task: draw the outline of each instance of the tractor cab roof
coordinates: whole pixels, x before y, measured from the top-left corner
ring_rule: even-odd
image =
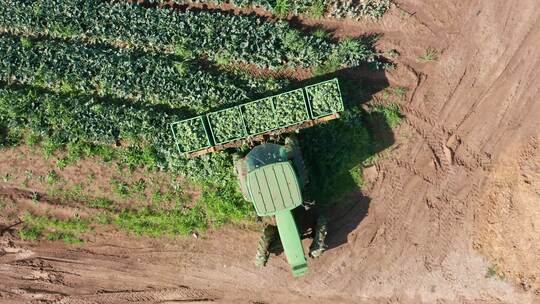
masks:
[[[247,185],[250,196],[255,207],[256,211],[259,216],[268,216],[273,215],[277,212],[291,210],[299,206],[302,202],[301,192],[297,177],[294,171],[293,167],[289,161],[284,161],[265,165],[254,170],[248,173],[247,180]]]

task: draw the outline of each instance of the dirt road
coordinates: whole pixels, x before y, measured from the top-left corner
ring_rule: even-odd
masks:
[[[57,243],[26,244],[4,237],[0,258],[0,303],[38,302],[61,303],[173,303],[196,301],[246,303],[540,303],[540,297],[540,111],[539,93],[540,87],[540,2],[533,0],[514,2],[498,0],[450,1],[404,0],[379,22],[349,23],[325,23],[341,36],[372,32],[384,34],[378,45],[383,50],[396,49],[399,53],[397,69],[386,74],[390,83],[411,88],[402,108],[407,119],[396,132],[396,144],[383,155],[372,175],[372,186],[364,193],[366,199],[352,193],[347,199],[354,203],[348,210],[336,210],[330,237],[350,230],[345,243],[328,251],[320,260],[310,261],[310,275],[293,280],[283,258],[274,258],[262,271],[251,264],[257,237],[255,233],[230,230],[209,233],[205,238],[168,241],[130,238],[112,233],[104,233],[81,248],[63,247]],[[437,51],[437,60],[422,63],[418,59],[429,47]]]

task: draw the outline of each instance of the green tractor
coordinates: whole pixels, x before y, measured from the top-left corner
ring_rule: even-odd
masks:
[[[242,192],[246,200],[252,202],[258,216],[264,217],[273,216],[277,225],[277,229],[282,248],[291,267],[292,273],[295,277],[303,275],[308,272],[307,263],[301,240],[301,234],[296,223],[293,211],[305,212],[302,191],[307,183],[308,179],[298,142],[295,137],[286,137],[284,145],[272,143],[265,143],[255,147],[243,157],[235,153],[234,164]],[[259,244],[256,261],[259,266],[265,265],[269,255],[269,249],[277,240],[274,226],[266,226]],[[325,250],[326,222],[322,216],[317,221],[314,240],[310,248],[310,256],[317,257]]]
[[[326,248],[325,242],[327,221],[323,216],[316,217],[317,206],[307,200],[308,195],[303,193],[308,180],[298,141],[294,136],[287,137],[284,141],[268,141],[269,136],[277,137],[339,118],[344,106],[338,79],[335,78],[290,91],[175,122],[170,125],[178,151],[189,158],[233,148],[238,148],[246,144],[261,143],[244,155],[235,154],[234,165],[240,184],[241,190],[246,200],[252,202],[259,217],[275,218],[275,225],[266,226],[258,247],[257,265],[264,266],[273,248],[284,251],[294,276],[300,276],[307,273],[307,263],[301,240],[303,235],[309,235],[314,237],[309,254],[312,258],[320,256]],[[303,224],[310,222],[306,234],[297,223],[297,219],[302,219]],[[261,109],[260,113],[253,110]]]

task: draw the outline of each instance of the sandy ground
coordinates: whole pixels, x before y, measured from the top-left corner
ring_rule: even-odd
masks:
[[[81,247],[71,247],[57,243],[26,244],[4,235],[0,247],[0,303],[177,303],[181,302],[264,303],[540,303],[540,293],[540,131],[539,75],[540,67],[540,2],[533,0],[514,2],[495,0],[448,1],[404,0],[379,22],[349,23],[325,22],[338,36],[383,33],[378,45],[381,50],[395,49],[401,54],[396,60],[397,68],[386,75],[392,85],[408,86],[410,90],[402,106],[406,119],[395,133],[396,141],[370,172],[371,185],[363,194],[353,193],[346,198],[350,207],[336,210],[330,233],[330,242],[339,243],[335,238],[340,237],[346,242],[330,250],[320,260],[310,261],[310,274],[299,279],[293,279],[282,256],[271,259],[268,266],[261,270],[252,264],[258,234],[228,229],[198,239],[188,238],[174,241],[133,238],[107,231]],[[438,60],[424,63],[416,60],[428,47],[438,50]]]

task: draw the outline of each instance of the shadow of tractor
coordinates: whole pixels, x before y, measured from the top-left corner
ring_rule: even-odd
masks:
[[[365,79],[355,79],[350,77],[351,70],[337,72],[333,77],[339,77],[346,108],[341,118],[300,131],[299,137],[303,155],[310,181],[306,189],[307,199],[315,202],[314,213],[320,215],[325,215],[329,220],[327,244],[332,249],[346,243],[348,234],[353,231],[367,214],[369,208],[370,198],[363,195],[361,189],[365,182],[363,176],[364,168],[370,166],[377,154],[394,144],[394,135],[384,112],[364,109],[361,104],[371,100],[373,95],[389,86],[386,77],[379,75]],[[373,73],[385,73],[381,71]]]

